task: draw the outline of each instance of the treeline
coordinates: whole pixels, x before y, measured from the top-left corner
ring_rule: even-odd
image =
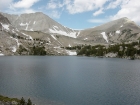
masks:
[[[43,46],[35,46],[30,48],[30,52],[29,55],[47,55],[46,50],[45,52],[45,47]]]
[[[30,97],[27,102],[26,102],[24,98],[22,97],[18,104],[16,105],[33,105],[31,99],[30,101]]]
[[[108,46],[100,45],[93,46],[89,45],[85,45],[72,47],[70,47],[65,48],[71,50],[75,50],[77,51],[77,55],[93,56],[105,56],[105,54],[112,53],[116,53],[118,57],[130,56],[131,57],[136,55],[140,55],[140,43],[136,42],[131,42],[133,43],[125,44],[126,43],[111,45]]]
[[[35,46],[27,48],[26,48],[21,45],[20,44],[18,51],[17,50],[18,54],[23,55],[47,55],[47,51],[46,53],[45,48],[44,46]]]

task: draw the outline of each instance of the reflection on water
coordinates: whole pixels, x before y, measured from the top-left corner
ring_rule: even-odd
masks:
[[[0,57],[0,94],[15,97],[20,97],[32,98],[33,102],[39,105],[47,105],[45,104],[54,105],[135,105],[139,105],[140,101],[140,61],[138,60],[130,61],[132,60],[121,59],[97,58],[69,56],[44,56],[9,56],[5,57]]]

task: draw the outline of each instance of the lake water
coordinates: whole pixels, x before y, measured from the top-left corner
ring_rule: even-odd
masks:
[[[140,60],[132,60],[113,58],[99,58],[87,57],[65,56],[7,56],[3,57],[0,57],[0,94],[5,95],[11,97],[16,97],[20,98],[22,97],[31,98],[32,101],[38,105],[140,105]]]

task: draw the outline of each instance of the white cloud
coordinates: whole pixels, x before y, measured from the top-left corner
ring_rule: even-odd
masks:
[[[53,18],[58,18],[56,19],[60,18],[60,17],[62,13],[62,12],[55,10],[51,11],[49,11],[48,15]]]
[[[88,22],[93,23],[104,23],[108,21],[107,19],[89,19]]]
[[[47,5],[47,9],[55,9],[60,8],[64,6],[64,3],[59,2],[61,1],[55,0],[50,0]]]
[[[46,10],[48,15],[53,18],[60,18],[60,17],[62,13],[64,8],[62,7],[65,5],[63,1],[62,3],[58,0],[50,0],[47,4],[46,9],[48,10]]]
[[[16,8],[29,8],[33,6],[34,4],[35,3],[39,1],[40,0],[23,0],[16,2],[12,5]]]
[[[98,10],[93,13],[93,16],[97,16],[104,13],[103,10],[103,8],[102,8]]]
[[[60,10],[58,11],[63,11],[63,9],[66,11],[68,11],[68,13],[73,14],[86,12],[90,11],[94,11],[98,9],[100,10],[98,11],[97,11],[92,15],[96,16],[100,14],[104,13],[102,8],[107,1],[110,1],[108,0],[62,0],[64,1],[56,0],[49,0],[49,2],[48,2],[46,7],[47,11],[53,11],[52,14],[54,11],[54,15],[51,15],[52,18],[52,16],[58,18],[59,18],[61,14],[62,13],[57,11]]]
[[[50,0],[47,5],[47,9],[51,9],[64,8],[71,14],[82,13],[82,12],[93,11],[97,9],[98,9],[102,8],[107,1],[110,1],[108,0],[63,0],[63,2],[60,2],[60,0]]]
[[[0,0],[0,10],[2,10],[6,8],[11,4],[13,0]]]
[[[113,9],[120,5],[121,4],[123,0],[115,0],[117,1],[110,2],[107,8],[108,9]]]
[[[37,8],[35,11],[32,7],[33,5],[39,1],[41,0],[19,0],[16,2],[13,0],[5,0],[5,3],[4,0],[0,0],[0,5],[2,2],[3,6],[6,2],[7,4],[6,8],[2,10],[4,12],[14,14],[28,13],[32,13],[36,12]]]
[[[66,7],[70,14],[80,13],[88,11],[92,11],[99,8],[103,7],[103,5],[109,0],[74,0],[74,1],[69,3],[69,4],[66,5]]]
[[[140,12],[140,0],[128,0],[130,1],[127,0],[127,2],[123,2],[121,6],[121,9],[117,12],[118,13],[110,18],[115,19],[117,19],[123,17],[127,17],[134,21],[135,21],[135,22],[140,24],[140,14],[139,16]]]
[[[26,9],[22,12],[25,13],[35,13],[36,11],[32,9]]]
[[[56,9],[57,8],[57,4],[51,1],[51,3],[50,1],[47,5],[47,9]]]
[[[17,9],[19,10],[16,9],[14,10],[5,10],[4,12],[11,14],[16,14],[29,13],[35,13],[36,11],[32,9]]]
[[[114,9],[118,7],[119,6],[127,4],[130,0],[116,0],[111,2],[108,4],[108,5],[106,9]]]

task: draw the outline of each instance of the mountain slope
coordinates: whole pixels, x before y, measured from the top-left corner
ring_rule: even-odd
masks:
[[[4,13],[0,14],[0,55],[4,54],[7,55],[18,55],[20,50],[20,55],[28,55],[32,48],[33,48],[37,46],[44,48],[47,53],[55,55],[68,55],[75,54],[75,53],[65,49],[67,47],[79,46],[84,45],[108,45],[120,43],[129,43],[131,42],[140,40],[140,27],[137,25],[132,21],[127,18],[123,18],[112,21],[96,27],[82,30],[73,30],[62,25],[52,19],[46,15],[40,12],[37,12],[37,13],[14,15]]]
[[[45,33],[56,34],[67,36],[71,37],[76,38],[78,33],[77,31],[71,29],[64,26],[63,26],[46,15],[40,12],[36,12],[38,13],[25,14],[17,15],[12,15],[4,13],[2,13],[4,16],[8,18],[11,23],[14,27],[18,27],[19,30],[34,31],[40,31]]]
[[[132,21],[125,17],[125,18],[118,19],[107,23],[100,26],[98,26],[94,28],[86,29],[81,31],[79,37],[78,35],[78,39],[84,40],[91,41],[94,43],[97,43],[95,42],[110,44],[115,43],[119,43],[123,41],[125,42],[137,40],[140,36],[140,27],[137,25]]]

